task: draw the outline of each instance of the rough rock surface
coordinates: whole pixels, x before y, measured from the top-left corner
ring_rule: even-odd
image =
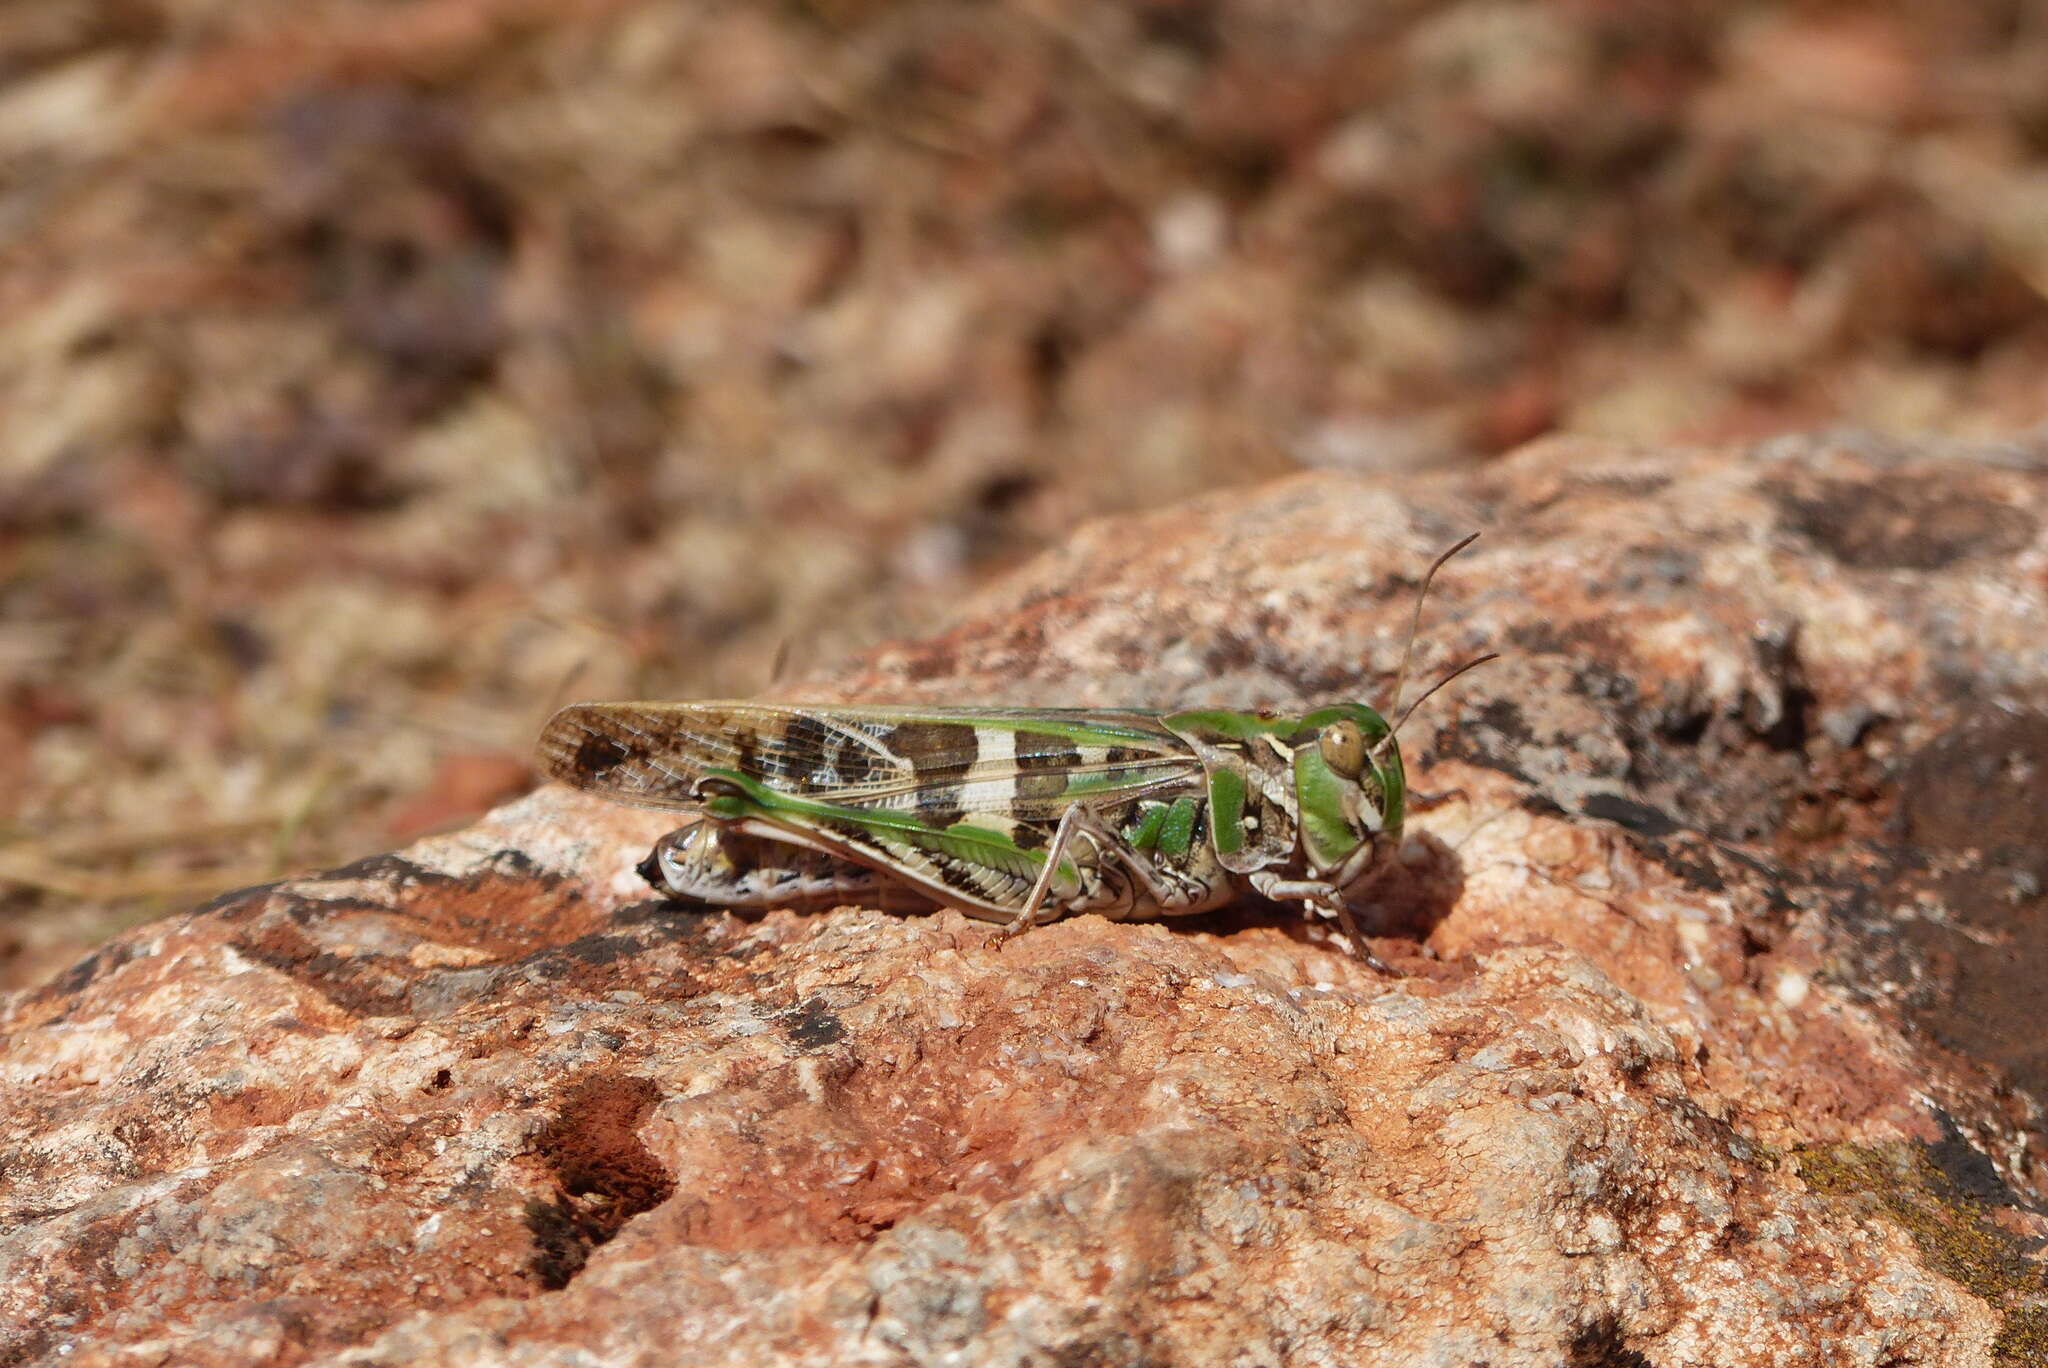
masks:
[[[1436,664],[1491,646],[1508,655],[1431,703],[1406,736],[1417,787],[1435,791],[1377,918],[1400,980],[1376,977],[1313,926],[1253,908],[1173,927],[1072,920],[991,951],[983,924],[855,909],[745,920],[652,903],[630,870],[664,820],[548,788],[459,833],[319,878],[254,889],[124,935],[42,989],[5,1000],[0,1058],[0,1361],[25,1363],[1797,1365],[2034,1363],[2048,1338],[2041,1267],[2044,1058],[2033,1012],[2047,959],[2048,460],[2027,452],[1897,453],[1846,439],[1652,455],[1556,442],[1472,476],[1390,485],[1314,476],[1090,528],[986,597],[945,637],[879,652],[833,684],[843,697],[1163,704],[1379,695],[1397,657],[1416,570],[1464,529],[1489,536],[1441,576],[1425,653]]]
[[[34,986],[116,931],[283,871],[340,865],[473,819],[521,790],[531,738],[566,678],[591,697],[753,694],[783,644],[803,670],[880,639],[911,637],[1083,521],[1312,468],[1385,475],[1477,465],[1553,429],[1646,443],[1727,442],[1837,423],[1983,439],[2048,424],[2048,11],[2030,0],[1674,4],[1666,0],[701,0],[7,0],[0,4],[0,990]]]

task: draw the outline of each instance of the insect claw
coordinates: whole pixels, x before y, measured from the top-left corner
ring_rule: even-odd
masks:
[[[1393,978],[1406,977],[1402,973],[1378,958],[1359,928],[1348,903],[1340,895],[1331,899],[1327,905],[1333,908],[1355,956],[1374,971]]]
[[[1405,974],[1379,958],[1369,947],[1360,944],[1357,948],[1357,957],[1369,968],[1389,978],[1405,978]]]
[[[996,929],[984,942],[984,946],[999,951],[1008,943],[1016,938],[1033,925],[1032,920],[1026,917],[1013,920]]]

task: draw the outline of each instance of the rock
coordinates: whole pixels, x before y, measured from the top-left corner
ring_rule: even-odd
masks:
[[[990,950],[984,923],[856,909],[744,919],[655,903],[631,870],[668,821],[548,787],[462,830],[329,875],[256,888],[133,930],[0,1011],[0,1100],[12,1121],[0,1160],[0,1358],[16,1363],[551,1364],[1977,1364],[2040,1361],[2044,1058],[2033,1023],[2048,950],[2040,812],[2048,811],[2047,461],[2033,451],[1921,453],[1806,438],[1752,451],[1627,452],[1557,440],[1470,475],[1381,484],[1320,474],[1092,527],[980,599],[946,635],[878,651],[811,697],[1159,705],[1381,696],[1399,654],[1417,572],[1463,530],[1488,535],[1440,576],[1420,651],[1432,670],[1489,647],[1507,654],[1430,702],[1405,732],[1416,787],[1434,792],[1377,915],[1376,950],[1407,973],[1382,979],[1294,916],[1249,908],[1173,926],[1070,920]]]

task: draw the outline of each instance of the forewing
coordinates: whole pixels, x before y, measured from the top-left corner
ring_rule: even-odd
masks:
[[[695,808],[694,785],[709,769],[733,771],[779,792],[857,808],[895,809],[943,825],[967,813],[995,813],[1026,821],[1053,819],[1079,800],[1107,809],[1140,797],[1169,795],[1200,783],[1201,766],[1187,744],[1148,713],[1081,709],[932,709],[901,707],[827,707],[744,702],[574,704],[558,712],[543,731],[538,758],[546,775],[617,799],[657,807]]]

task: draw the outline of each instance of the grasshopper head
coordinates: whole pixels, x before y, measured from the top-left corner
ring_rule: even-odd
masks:
[[[1392,724],[1375,708],[1357,703],[1326,707],[1302,719],[1302,730],[1314,729],[1313,745],[1298,733],[1293,744],[1295,792],[1300,810],[1300,848],[1313,872],[1343,885],[1369,868],[1381,850],[1398,847],[1402,839],[1406,797],[1405,773],[1396,734],[1417,706],[1462,673],[1495,657],[1491,652],[1453,669],[1403,709],[1400,702],[1428,588],[1439,568],[1478,537],[1475,532],[1449,548],[1431,565],[1420,586],[1393,693],[1396,718]]]
[[[1398,730],[1419,704],[1464,672],[1498,657],[1489,652],[1451,670],[1406,708],[1391,726],[1378,711],[1364,704],[1342,704],[1324,708],[1301,719],[1301,729],[1313,736],[1297,734],[1293,750],[1295,791],[1299,808],[1301,851],[1318,875],[1341,869],[1342,877],[1358,874],[1371,864],[1376,849],[1400,845],[1405,815],[1406,793],[1405,772],[1397,738]]]
[[[1363,847],[1381,841],[1398,843],[1402,832],[1406,793],[1405,776],[1397,739],[1384,717],[1370,706],[1354,703],[1325,707],[1303,719],[1304,732],[1294,748],[1294,777],[1303,852],[1313,870],[1328,872],[1360,857]]]

